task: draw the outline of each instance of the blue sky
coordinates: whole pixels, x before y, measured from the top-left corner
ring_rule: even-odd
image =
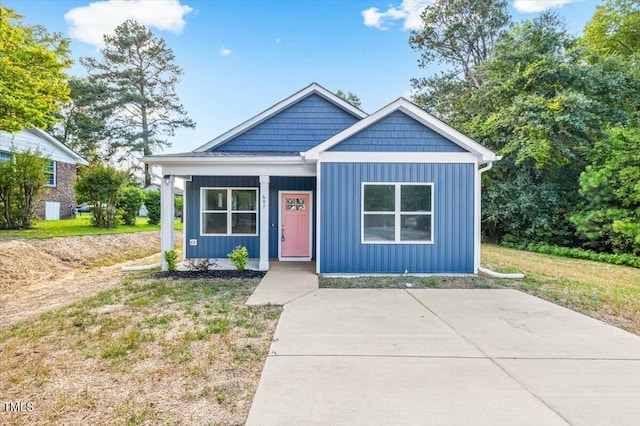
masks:
[[[417,67],[418,54],[408,46],[409,29],[417,24],[420,9],[428,0],[398,0],[394,1],[362,0],[305,1],[301,0],[276,1],[130,0],[79,1],[62,0],[0,0],[4,6],[14,8],[28,24],[42,24],[51,31],[61,32],[71,38],[74,58],[97,54],[102,34],[128,18],[137,19],[165,39],[176,55],[176,63],[185,70],[177,91],[191,118],[197,122],[196,130],[180,130],[172,140],[173,146],[164,152],[180,152],[192,150],[313,82],[317,82],[332,91],[352,91],[360,97],[365,111],[372,112],[401,96],[409,96],[410,78],[425,75],[426,71]],[[551,8],[567,19],[571,32],[579,34],[601,0],[509,0],[509,10],[515,21],[534,18],[542,9]],[[82,75],[85,70],[77,63],[70,74]]]

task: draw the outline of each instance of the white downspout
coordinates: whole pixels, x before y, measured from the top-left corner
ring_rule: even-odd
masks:
[[[480,227],[481,222],[480,217],[480,205],[481,199],[480,195],[481,179],[482,174],[492,168],[494,162],[489,162],[486,167],[478,169],[478,183],[477,181],[478,188],[477,193],[478,213],[476,218],[477,222],[476,234],[476,257],[477,255],[476,263],[478,271],[495,278],[516,279],[520,279],[524,278],[524,274],[520,273],[499,273],[480,266],[481,252],[481,247],[480,238],[481,234]]]

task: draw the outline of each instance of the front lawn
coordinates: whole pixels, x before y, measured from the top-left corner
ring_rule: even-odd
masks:
[[[150,272],[126,277],[121,287],[99,293],[94,297],[16,324],[0,333],[0,363],[3,367],[3,378],[0,384],[1,401],[32,402],[33,411],[22,413],[0,413],[1,424],[243,424],[253,398],[281,308],[273,306],[245,306],[244,302],[258,284],[259,279],[196,280],[159,278]]]
[[[115,228],[98,228],[91,226],[91,213],[83,213],[78,215],[75,219],[65,219],[53,221],[37,220],[32,229],[22,230],[0,230],[0,238],[5,237],[33,238],[38,239],[58,237],[109,234],[151,231],[160,231],[160,225],[149,225],[147,218],[138,217],[136,221],[136,226],[129,226],[121,225]],[[183,225],[179,219],[175,219],[174,226],[176,231],[182,231]]]
[[[525,274],[525,279],[519,280],[496,279],[484,276],[454,277],[403,277],[321,278],[319,282],[321,288],[513,288],[542,298],[620,327],[640,335],[640,269],[590,261],[541,254],[506,248],[493,245],[482,245],[482,265],[498,272],[521,272]]]

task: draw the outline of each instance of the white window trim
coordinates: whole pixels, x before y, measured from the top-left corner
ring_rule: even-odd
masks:
[[[56,187],[57,185],[57,163],[55,160],[51,160],[53,167],[53,184],[50,184],[48,183],[43,186],[50,187]],[[45,174],[48,178],[49,174],[47,173],[46,172],[46,168],[45,170]]]
[[[425,245],[434,244],[435,239],[434,218],[434,182],[361,182],[361,244],[402,244]],[[367,214],[385,214],[394,216],[394,240],[390,241],[383,240],[373,241],[364,239],[364,218],[365,214],[364,207],[364,189],[366,185],[391,185],[395,186],[395,190],[394,211],[368,211]],[[401,230],[400,226],[402,214],[430,215],[431,221],[431,238],[429,241],[409,240],[401,240]],[[410,185],[415,186],[431,186],[431,212],[413,212],[401,210],[401,187]]]
[[[259,197],[258,199],[259,189],[255,187],[200,187],[200,236],[228,236],[232,237],[241,236],[259,236]],[[232,227],[232,221],[233,213],[256,213],[256,233],[245,233],[241,234],[235,233],[231,233]],[[256,210],[232,210],[232,190],[254,190],[256,193],[256,197],[255,202]],[[225,213],[227,216],[227,233],[204,233],[204,222],[203,218],[204,213]],[[227,210],[205,210],[204,208],[205,193],[209,190],[225,190],[227,193]]]

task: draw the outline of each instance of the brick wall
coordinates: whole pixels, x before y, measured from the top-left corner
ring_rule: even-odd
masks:
[[[55,201],[60,202],[60,218],[67,218],[71,216],[71,206],[76,207],[76,195],[73,187],[74,179],[76,175],[76,165],[74,164],[56,161],[56,186],[47,188],[36,210],[36,217],[43,219],[45,216],[45,201]]]

